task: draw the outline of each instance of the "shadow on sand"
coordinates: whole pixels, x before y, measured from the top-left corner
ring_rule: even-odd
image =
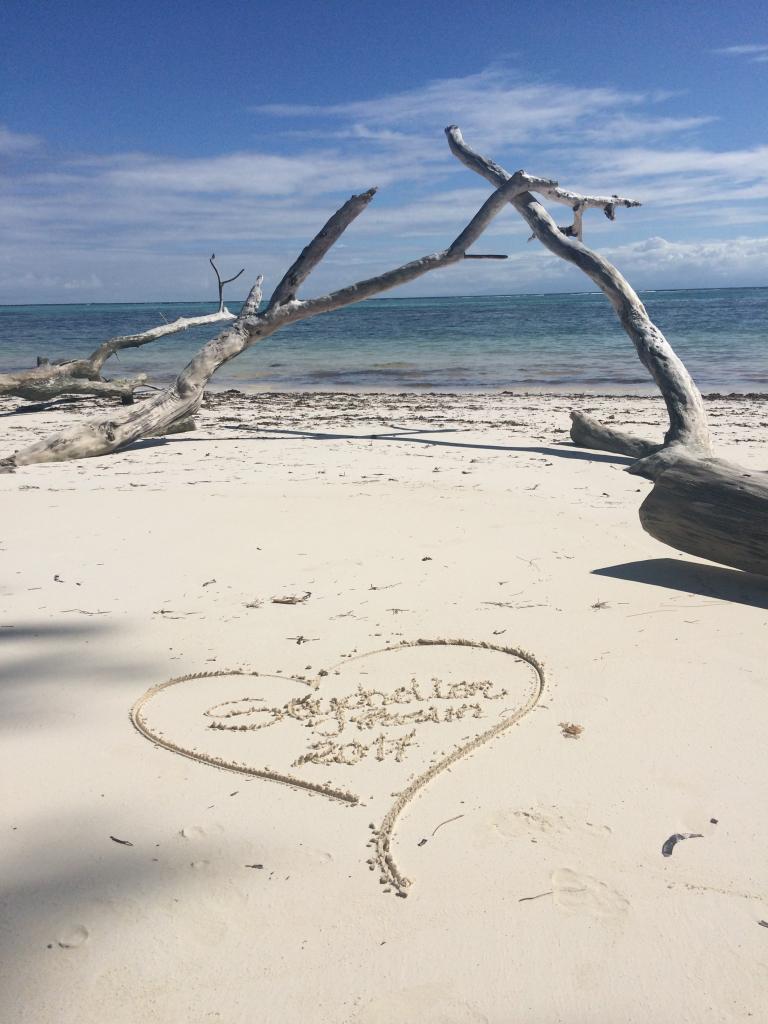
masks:
[[[594,575],[637,582],[750,606],[768,610],[768,578],[728,568],[670,558],[659,558],[636,561],[593,570]]]
[[[565,444],[561,446],[508,446],[436,439],[435,434],[456,432],[455,428],[438,428],[419,430],[400,430],[363,434],[291,430],[280,428],[249,427],[243,424],[223,424],[221,429],[253,432],[251,436],[207,439],[188,437],[172,437],[137,441],[121,451],[128,452],[161,444],[190,443],[212,444],[227,440],[277,440],[289,438],[302,438],[315,441],[350,440],[363,441],[410,442],[423,445],[487,451],[529,453],[539,454],[553,457],[593,462],[629,465],[635,460],[623,456],[584,450]],[[420,434],[431,435],[427,437],[416,436]]]

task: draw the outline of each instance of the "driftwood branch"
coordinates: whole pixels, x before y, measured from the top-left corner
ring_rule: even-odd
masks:
[[[543,186],[531,185],[529,190],[515,196],[511,202],[530,227],[535,237],[553,253],[582,270],[608,297],[624,329],[632,341],[643,365],[647,368],[660,390],[667,406],[670,424],[664,440],[664,446],[677,446],[704,454],[711,453],[711,444],[704,405],[700,394],[690,375],[661,332],[651,320],[642,302],[626,280],[610,262],[581,242],[583,210],[599,206],[610,219],[614,219],[616,207],[638,207],[638,202],[618,196],[584,196],[561,188],[553,182]],[[662,446],[604,427],[594,420],[574,411],[571,433],[574,443],[634,456],[653,453]],[[460,161],[497,187],[512,177],[501,166],[477,153],[466,144],[457,126],[448,126],[446,133],[451,150]],[[533,190],[555,201],[570,204],[575,211],[574,227],[567,232],[558,227],[550,215],[534,196]]]
[[[244,267],[232,277],[222,280],[220,273],[215,263],[216,256],[213,253],[209,259],[209,262],[216,276],[218,288],[218,300],[219,306],[218,311],[220,314],[225,312],[224,299],[224,287],[228,284],[238,279],[244,273],[245,269]]]
[[[351,197],[329,220],[302,252],[285,274],[275,289],[268,303],[269,311],[294,299],[299,287],[351,223],[359,216],[372,200],[378,189],[372,188],[366,192]]]
[[[235,315],[225,310],[194,317],[181,317],[172,322],[163,324],[140,333],[132,335],[120,336],[110,339],[97,348],[86,360],[89,372],[98,374],[107,360],[113,355],[120,351],[131,348],[138,348],[168,336],[195,327],[211,325],[222,321],[235,319]]]
[[[680,455],[670,465],[660,461],[647,460],[642,474],[654,480],[654,487],[638,510],[642,527],[654,538],[676,549],[752,573],[768,576],[768,473],[750,471],[721,459],[706,459]]]
[[[0,462],[0,468],[10,472],[18,466],[109,454],[143,437],[163,435],[197,414],[206,385],[218,368],[252,346],[289,324],[354,303],[416,279],[429,272],[461,261],[492,220],[508,202],[533,184],[552,185],[549,180],[517,175],[504,181],[486,201],[448,248],[320,297],[303,300],[295,298],[295,290],[373,197],[374,190],[354,196],[333,215],[304,250],[278,285],[266,309],[261,311],[261,277],[257,280],[239,315],[232,324],[202,348],[178,376],[173,386],[143,401],[134,410],[102,420],[95,419],[47,438]]]
[[[147,385],[147,374],[140,374],[133,378],[110,380],[84,378],[63,374],[24,380],[24,374],[13,375],[2,375],[7,378],[16,378],[16,385],[0,391],[0,394],[8,394],[31,402],[48,403],[62,396],[92,396],[106,398],[118,398],[125,404],[132,404],[136,390]]]
[[[147,376],[142,374],[132,379],[106,380],[101,376],[105,362],[119,351],[139,347],[191,328],[234,320],[235,316],[222,305],[223,285],[240,276],[243,271],[223,283],[214,265],[219,287],[219,308],[217,312],[194,317],[181,317],[170,323],[165,323],[136,334],[115,337],[104,342],[87,357],[52,362],[38,358],[36,367],[25,370],[0,374],[0,396],[12,396],[35,402],[46,402],[65,395],[89,395],[120,398],[124,404],[132,404],[135,390],[147,384]]]
[[[582,270],[607,296],[642,361],[659,387],[668,409],[669,426],[662,445],[606,427],[580,412],[573,412],[571,435],[575,443],[629,455],[637,460],[629,470],[652,479],[655,487],[640,509],[641,524],[654,537],[679,549],[739,568],[768,574],[768,474],[755,474],[713,458],[706,416],[701,396],[687,371],[645,309],[637,295],[617,269],[583,243],[584,212],[598,207],[612,220],[617,208],[640,205],[620,196],[584,196],[561,188],[554,180],[536,178],[521,171],[513,174],[467,147],[457,126],[446,128],[450,149],[463,163],[490,181],[496,189],[452,243],[445,249],[319,297],[302,300],[296,295],[303,282],[374,196],[375,189],[352,197],[329,219],[278,283],[265,309],[261,310],[261,277],[257,280],[237,319],[198,352],[171,386],[127,412],[70,428],[33,445],[0,462],[0,470],[12,471],[18,466],[107,454],[140,439],[191,428],[208,381],[220,366],[288,324],[355,303],[467,258],[500,258],[467,252],[505,204],[511,203],[538,239],[553,253]],[[574,224],[560,229],[533,193],[572,208]],[[152,332],[106,342],[92,357],[98,364],[119,348],[145,344]],[[210,257],[218,281],[222,316],[224,283]],[[52,370],[46,365],[35,368],[43,376]]]
[[[582,243],[584,210],[599,206],[612,221],[618,206],[632,207],[640,204],[620,197],[581,196],[556,187],[532,188],[529,192],[515,196],[511,202],[527,222],[536,238],[555,254],[578,267],[598,285],[611,302],[643,365],[649,370],[666,403],[670,424],[662,445],[607,427],[581,412],[572,412],[571,439],[578,445],[625,454],[637,460],[628,471],[654,480],[654,487],[639,510],[642,527],[656,539],[679,550],[742,570],[768,575],[768,473],[755,473],[711,456],[712,447],[702,398],[690,375],[648,313],[636,293],[615,267]],[[455,125],[446,130],[451,151],[463,162],[496,186],[511,177],[503,168],[469,149]],[[568,202],[574,211],[574,224],[560,229],[532,194],[533,190],[557,202]]]

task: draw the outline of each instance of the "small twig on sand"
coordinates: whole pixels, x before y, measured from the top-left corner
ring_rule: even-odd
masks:
[[[131,846],[135,845],[132,842],[110,835],[109,838],[116,843],[127,846]]]
[[[552,890],[539,894],[533,896],[520,898],[517,902],[522,902],[535,900],[547,895],[551,895],[553,891]]]
[[[448,819],[438,824],[432,832],[433,837],[439,829],[444,825],[457,820],[465,816],[463,813]]]
[[[271,603],[283,605],[295,605],[305,603],[311,595],[311,592],[305,592],[302,596],[292,595],[278,597],[274,597],[271,599]]]

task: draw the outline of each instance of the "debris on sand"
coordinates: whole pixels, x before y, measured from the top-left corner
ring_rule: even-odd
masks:
[[[270,603],[282,605],[296,605],[304,603],[311,597],[311,592],[306,592],[302,595],[292,595],[273,597]]]
[[[675,845],[680,841],[692,838],[703,838],[703,834],[697,833],[677,833],[670,836],[664,843],[662,847],[662,854],[665,858],[671,856]]]
[[[110,835],[109,837],[112,841],[121,845],[129,846],[130,847],[135,846],[132,842]]]

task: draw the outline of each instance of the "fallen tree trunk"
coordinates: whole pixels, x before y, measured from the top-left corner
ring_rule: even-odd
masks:
[[[723,460],[681,457],[669,469],[661,466],[652,490],[640,507],[639,514],[642,527],[657,540],[690,554],[746,571],[768,576],[768,474],[748,471]]]
[[[536,190],[550,199],[570,206],[574,213],[574,224],[562,229],[529,191],[512,198],[511,203],[526,221],[537,239],[557,256],[576,266],[592,280],[609,299],[623,328],[630,338],[642,363],[648,370],[662,393],[669,416],[669,426],[662,446],[609,428],[577,411],[571,413],[572,422],[571,435],[575,444],[638,457],[651,454],[663,447],[676,446],[707,455],[711,453],[711,443],[705,409],[701,395],[687,370],[657,326],[652,322],[642,302],[621,273],[607,260],[583,244],[583,210],[600,207],[607,217],[614,220],[616,206],[633,207],[641,204],[618,196],[582,196],[553,186]],[[451,150],[463,163],[497,187],[510,177],[509,173],[489,159],[476,153],[465,142],[457,126],[449,126],[446,131]]]
[[[53,435],[0,462],[0,471],[9,472],[20,466],[109,454],[141,438],[167,433],[197,413],[206,385],[217,369],[256,343],[289,324],[352,304],[414,280],[431,271],[457,263],[466,257],[468,249],[513,196],[531,187],[549,187],[556,183],[519,172],[499,187],[486,201],[448,248],[325,295],[306,300],[295,298],[298,288],[346,229],[373,199],[375,189],[353,196],[336,212],[299,256],[278,284],[265,309],[260,311],[261,295],[261,277],[257,280],[240,314],[230,326],[202,348],[180,374],[171,387],[144,401],[134,410],[104,420],[93,420]]]
[[[578,411],[572,412],[571,438],[576,445],[627,455],[637,460],[627,471],[656,481],[654,488],[640,509],[640,521],[647,533],[681,551],[747,571],[768,575],[768,477],[712,457],[712,447],[703,399],[692,378],[659,329],[653,323],[638,296],[616,268],[581,242],[584,209],[600,206],[611,220],[617,205],[630,206],[638,204],[618,197],[582,197],[554,187],[535,190],[551,199],[573,206],[574,224],[560,229],[531,193],[516,194],[510,201],[547,249],[581,269],[609,298],[623,327],[660,390],[669,414],[669,425],[663,443],[655,443],[606,426]],[[497,186],[510,177],[504,169],[469,149],[455,125],[446,129],[451,149],[461,161]]]
[[[591,449],[607,451],[640,459],[660,451],[665,446],[628,434],[624,431],[615,430],[601,423],[589,415],[573,410],[570,414],[572,422],[570,433],[571,439],[577,446]]]
[[[138,334],[112,338],[102,344],[89,357],[53,363],[40,360],[38,366],[22,371],[0,374],[0,396],[18,397],[30,401],[44,402],[66,395],[91,395],[120,398],[126,404],[132,403],[136,389],[147,383],[147,374],[141,374],[131,379],[107,380],[100,375],[104,364],[116,352],[130,348],[137,348],[165,337],[193,327],[234,320],[235,315],[226,310],[197,317],[181,318]]]
[[[223,286],[238,278],[242,272],[223,282],[211,256],[210,261],[217,278],[219,301],[219,308],[216,312],[195,317],[181,317],[170,323],[165,323],[140,333],[115,337],[104,342],[87,357],[53,362],[38,358],[38,366],[26,370],[0,374],[0,397],[9,396],[35,402],[45,402],[67,395],[89,395],[120,398],[123,404],[132,404],[135,391],[147,383],[147,374],[141,374],[131,379],[107,380],[101,376],[104,363],[118,352],[131,348],[137,348],[190,328],[234,320],[235,316],[223,305]]]
[[[92,396],[112,398],[118,398],[125,404],[131,404],[134,399],[134,391],[147,383],[148,378],[146,374],[141,374],[134,378],[113,380],[81,378],[63,372],[32,377],[24,373],[3,375],[0,379],[0,397],[7,395],[33,402],[46,403],[63,396]]]

